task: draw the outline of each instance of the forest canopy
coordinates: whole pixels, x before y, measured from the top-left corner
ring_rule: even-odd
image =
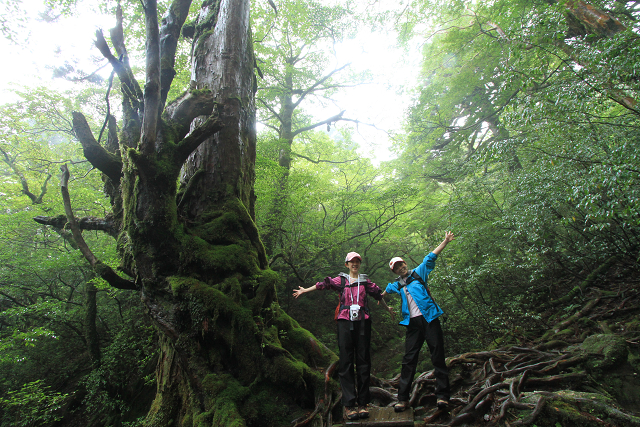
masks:
[[[329,425],[341,423],[340,389],[334,370],[338,352],[334,316],[337,296],[328,292],[297,300],[291,294],[344,270],[344,254],[355,250],[363,257],[363,272],[383,289],[395,279],[387,264],[396,255],[416,267],[450,230],[457,236],[440,258],[428,286],[445,312],[444,333],[454,395],[449,413],[435,410],[433,368],[424,350],[411,400],[416,420],[431,425],[640,425],[640,269],[640,10],[637,1],[460,1],[160,0],[106,2],[9,0],[1,5],[0,33],[7,47],[26,52],[46,41],[28,36],[79,21],[95,19],[95,28],[81,36],[88,50],[59,46],[58,58],[37,64],[48,73],[19,83],[5,76],[0,121],[0,426],[236,426]],[[374,405],[387,406],[394,402],[404,346],[404,328],[371,302]],[[365,69],[359,60],[376,56],[385,58]],[[400,312],[399,298],[387,302]]]

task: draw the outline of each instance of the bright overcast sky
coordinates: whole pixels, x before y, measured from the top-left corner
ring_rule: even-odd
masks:
[[[366,33],[359,35],[356,39],[347,41],[338,47],[337,67],[350,61],[352,70],[357,72],[367,70],[373,71],[374,83],[353,88],[338,96],[339,107],[346,110],[345,117],[356,119],[364,123],[373,123],[379,130],[361,124],[355,137],[365,155],[370,155],[379,160],[389,159],[390,155],[388,149],[391,143],[386,132],[400,131],[401,121],[410,100],[408,90],[414,86],[418,68],[415,58],[420,58],[415,53],[407,54],[395,46],[395,38],[387,35]],[[0,36],[0,49],[5,59],[10,58],[0,70],[0,103],[12,102],[14,98],[6,90],[17,85],[37,86],[41,85],[65,88],[72,84],[58,79],[53,80],[53,69],[75,61],[84,61],[99,54],[93,44],[96,29],[102,28],[106,33],[115,23],[115,17],[101,15],[82,9],[71,18],[60,19],[55,22],[46,22],[39,14],[45,10],[42,0],[22,0],[22,6],[28,18],[27,25],[18,33],[15,44]],[[108,76],[110,70],[105,69],[104,76]],[[318,116],[319,121],[328,116]],[[81,68],[93,69],[90,65]],[[0,5],[0,13],[5,12]]]
[[[42,85],[66,86],[61,79],[53,80],[53,68],[63,66],[66,61],[73,62],[79,60],[85,60],[91,55],[95,56],[100,53],[95,49],[93,44],[96,29],[103,27],[107,30],[115,24],[115,18],[103,16],[81,10],[81,15],[71,18],[60,19],[55,22],[47,22],[39,15],[46,10],[42,0],[22,0],[22,7],[28,20],[25,28],[19,30],[14,43],[0,36],[0,50],[5,58],[11,58],[0,70],[0,102],[4,103],[11,100],[5,89],[17,85],[35,86]]]

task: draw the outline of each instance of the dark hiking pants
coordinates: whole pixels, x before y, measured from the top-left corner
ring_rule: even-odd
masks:
[[[448,399],[450,396],[450,391],[448,371],[445,361],[443,333],[438,317],[429,324],[422,315],[411,319],[406,331],[406,338],[405,345],[406,351],[402,361],[402,365],[401,376],[398,389],[398,401],[408,401],[410,397],[411,386],[416,370],[420,351],[423,344],[426,341],[431,354],[431,360],[434,367],[434,372],[436,380],[436,397]]]
[[[342,402],[345,407],[359,406],[363,406],[369,403],[371,399],[369,388],[370,384],[370,376],[371,360],[370,356],[371,322],[368,318],[367,320],[353,322],[346,320],[337,320],[337,327],[339,354],[339,378],[342,391]],[[357,378],[357,393],[356,390],[356,376]],[[354,373],[354,360],[355,362],[355,376]]]

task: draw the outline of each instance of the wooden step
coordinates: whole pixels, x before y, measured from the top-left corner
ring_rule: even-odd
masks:
[[[364,419],[352,420],[344,420],[344,426],[375,427],[414,427],[414,419],[413,408],[408,408],[407,410],[398,413],[394,411],[393,407],[369,407],[369,417]]]

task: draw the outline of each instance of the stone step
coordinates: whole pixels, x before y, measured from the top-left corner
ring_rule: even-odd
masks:
[[[354,426],[365,427],[414,427],[414,417],[413,408],[410,408],[402,412],[396,413],[392,407],[369,407],[369,417],[365,419],[353,420],[344,420],[344,427]]]

